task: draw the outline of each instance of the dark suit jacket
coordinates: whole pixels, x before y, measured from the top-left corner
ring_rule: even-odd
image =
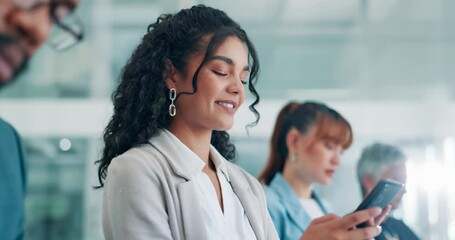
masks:
[[[377,237],[374,239],[379,240],[388,240],[387,236],[392,236],[401,240],[420,240],[417,236],[402,220],[396,219],[392,217],[388,217],[381,225],[382,226],[382,230],[381,234]]]
[[[20,139],[18,134],[12,126],[0,118],[0,239],[5,240],[12,240],[23,239],[24,235],[24,202],[26,182],[26,163]]]

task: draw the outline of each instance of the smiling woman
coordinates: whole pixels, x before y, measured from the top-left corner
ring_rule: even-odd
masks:
[[[123,70],[122,80],[114,94],[114,114],[104,133],[105,147],[102,158],[98,161],[100,185],[104,185],[103,228],[106,239],[215,239],[221,237],[228,239],[277,239],[276,233],[266,209],[265,198],[260,184],[251,176],[237,166],[227,161],[235,158],[235,148],[229,141],[228,129],[232,128],[235,114],[244,101],[246,78],[250,79],[248,87],[256,99],[249,108],[260,118],[254,107],[260,100],[254,87],[259,66],[254,47],[241,27],[223,12],[200,4],[172,15],[163,15],[154,23],[149,26],[148,31]]]
[[[206,61],[205,65],[200,69],[197,84],[197,92],[193,94],[193,88],[191,80],[202,61],[205,54],[201,53],[189,59],[186,71],[182,73],[176,69],[169,63],[168,69],[171,69],[167,81],[168,88],[176,90],[178,94],[177,101],[177,110],[178,114],[172,120],[169,127],[171,132],[182,133],[182,139],[191,135],[185,131],[197,131],[205,129],[207,134],[205,138],[210,140],[212,130],[224,131],[232,128],[234,121],[234,115],[243,102],[245,93],[243,82],[248,73],[248,51],[237,37],[228,37],[224,41],[214,52],[213,56],[209,57]],[[189,138],[188,142],[193,142]],[[207,158],[202,155],[201,158]]]

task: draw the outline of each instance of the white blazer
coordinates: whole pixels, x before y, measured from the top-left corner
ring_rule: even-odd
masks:
[[[181,151],[175,146],[170,138],[161,131],[156,136],[152,137],[148,144],[134,148],[113,159],[109,167],[104,189],[103,210],[102,222],[105,238],[109,240],[135,240],[170,239],[204,240],[208,238],[201,223],[204,217],[202,209],[196,198],[196,186],[193,177],[200,172],[200,168],[188,163]],[[260,240],[279,239],[267,210],[265,197],[262,187],[258,181],[238,166],[224,159],[234,192],[240,200],[256,236]],[[211,146],[211,154],[220,154]]]

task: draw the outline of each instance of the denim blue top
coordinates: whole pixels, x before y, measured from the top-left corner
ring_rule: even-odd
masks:
[[[280,238],[280,239],[284,240],[288,239],[293,240],[300,239],[300,238],[312,220],[308,213],[304,209],[297,196],[288,183],[283,177],[281,173],[277,173],[272,180],[269,185],[265,190],[267,200],[268,210]],[[324,215],[328,213],[327,209],[315,192],[312,192],[312,197],[318,204],[324,213]]]

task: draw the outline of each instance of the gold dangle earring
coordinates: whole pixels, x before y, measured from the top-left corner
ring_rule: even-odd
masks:
[[[174,101],[176,98],[176,90],[175,88],[171,88],[169,93],[169,97],[171,101],[171,102],[169,106],[169,115],[172,117],[176,115],[176,106],[174,105]]]

